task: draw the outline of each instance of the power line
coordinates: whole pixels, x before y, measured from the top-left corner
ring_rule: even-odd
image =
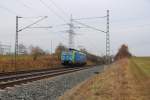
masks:
[[[34,14],[38,15],[37,14],[36,12],[35,14],[35,10],[34,10],[29,6],[20,0],[17,0],[17,2],[18,2],[23,6],[29,10],[32,10]]]
[[[16,15],[21,16],[21,15],[14,11],[2,5],[0,5],[0,8],[16,16]],[[22,0],[17,0],[18,2],[26,8],[33,11],[35,14],[35,11],[30,7],[26,4],[21,1]],[[37,14],[37,13],[36,12],[36,14]]]
[[[68,17],[68,14],[59,6],[52,0],[49,0],[56,8],[66,16]]]
[[[44,2],[41,0],[39,0],[41,3],[42,4],[53,13],[55,13],[53,14],[57,16],[57,17],[65,22],[67,21],[63,18],[63,17],[59,15],[49,6]]]
[[[26,8],[31,9],[31,7],[30,7],[24,3],[20,0],[17,0],[17,2],[18,2]]]
[[[2,5],[0,5],[0,8],[14,15],[19,15],[19,14],[12,10]]]

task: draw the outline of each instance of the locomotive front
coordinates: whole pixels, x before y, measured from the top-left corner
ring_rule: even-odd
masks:
[[[70,49],[67,51],[62,51],[61,56],[61,63],[64,65],[77,65],[75,66],[81,65],[85,65],[87,60],[86,55],[87,54],[83,53],[80,51],[74,49]]]

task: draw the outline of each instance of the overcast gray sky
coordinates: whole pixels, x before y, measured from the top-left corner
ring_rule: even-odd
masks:
[[[4,44],[11,44],[14,48],[15,30],[15,16],[17,15],[25,17],[42,16],[48,16],[48,18],[44,20],[40,23],[35,26],[55,26],[51,29],[28,29],[23,31],[19,33],[19,43],[22,43],[29,47],[30,44],[37,45],[43,48],[43,49],[50,50],[50,44],[52,39],[53,45],[53,51],[60,42],[67,46],[68,46],[68,34],[64,32],[69,27],[62,25],[69,22],[70,15],[72,14],[74,19],[76,18],[102,16],[106,15],[106,10],[109,9],[110,11],[110,22],[111,54],[116,53],[121,44],[127,44],[131,52],[136,55],[141,56],[149,56],[150,54],[150,11],[149,13],[150,7],[150,0],[0,0],[0,41]],[[77,48],[81,46],[85,47],[89,51],[95,54],[101,55],[105,54],[105,34],[100,32],[94,31],[90,29],[76,29],[75,42],[75,47]],[[80,21],[83,23],[105,30],[106,19],[97,19],[95,20]],[[19,24],[20,28],[33,22],[38,19],[20,19]],[[44,5],[45,3],[49,8],[49,9]]]

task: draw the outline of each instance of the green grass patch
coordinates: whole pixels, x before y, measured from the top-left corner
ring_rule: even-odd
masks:
[[[135,75],[136,73],[136,76],[141,77],[150,77],[150,57],[134,57],[130,59],[130,64],[131,68]]]

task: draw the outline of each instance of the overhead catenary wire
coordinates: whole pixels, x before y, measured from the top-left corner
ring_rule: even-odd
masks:
[[[58,38],[62,41],[63,41],[64,44],[66,41],[64,41],[69,39],[65,36],[62,35],[64,34],[60,34],[64,32],[63,31],[59,31],[57,32],[51,31],[51,33],[57,33],[54,35],[59,35]]]
[[[40,28],[44,29],[45,27],[45,29],[52,28],[52,26],[39,26],[37,27],[28,27],[31,28]]]
[[[79,24],[92,29],[95,30],[105,33],[106,33],[106,32],[97,28],[93,27],[89,25],[87,25],[78,21],[74,20],[73,21]]]
[[[43,1],[41,0],[39,0],[41,3],[43,5],[49,10],[56,16],[63,21],[66,22],[66,21],[63,17],[58,14],[49,6]]]
[[[53,25],[53,28],[63,27],[69,25],[65,23],[63,24],[61,24]]]
[[[91,17],[83,18],[73,19],[76,20],[91,20],[95,19],[106,18],[108,16],[102,16],[100,17]]]
[[[82,36],[82,39],[83,37],[86,42],[87,43],[93,48],[97,48],[96,44],[92,41],[91,40],[89,37]],[[80,37],[79,36],[79,38],[80,38]],[[90,41],[89,42],[89,40],[90,40]]]
[[[25,17],[25,16],[22,18],[27,19],[33,19],[34,18],[35,19],[44,17],[42,16],[35,16]]]
[[[25,28],[23,28],[17,31],[19,32],[25,29],[29,28],[34,25],[43,20],[48,17],[46,16],[42,18],[29,25],[24,27]]]

